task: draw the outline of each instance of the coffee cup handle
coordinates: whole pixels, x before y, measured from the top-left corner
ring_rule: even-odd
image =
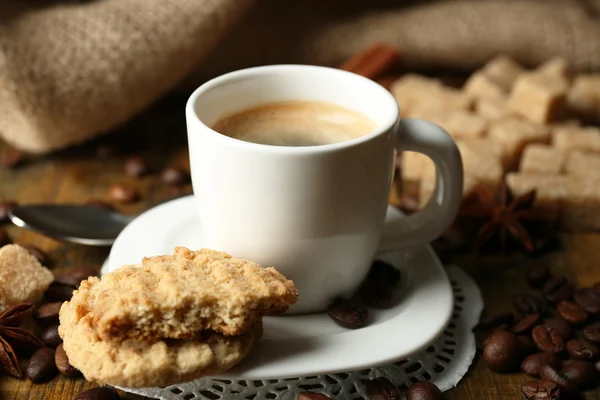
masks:
[[[422,153],[432,159],[436,167],[436,181],[434,190],[427,204],[421,210],[387,226],[380,243],[379,252],[395,251],[412,247],[425,245],[441,235],[454,220],[458,212],[462,198],[463,182],[463,169],[460,153],[456,145],[448,133],[438,126],[430,122],[417,119],[400,119],[394,131],[395,146],[397,151],[410,151]]]

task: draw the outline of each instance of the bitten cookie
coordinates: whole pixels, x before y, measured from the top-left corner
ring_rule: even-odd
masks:
[[[199,331],[210,330],[229,335],[238,335],[244,332],[264,315],[280,314],[296,301],[298,293],[294,283],[272,268],[264,268],[253,262],[235,258],[225,253],[206,249],[192,251],[179,246],[172,255],[146,258],[138,265],[123,267],[99,279],[94,277],[82,282],[70,302],[83,315],[89,316],[90,323],[101,339],[110,340],[172,338],[176,339],[193,338]]]
[[[63,345],[71,364],[82,372],[87,380],[124,387],[133,387],[164,386],[196,379],[203,376],[214,375],[229,369],[244,359],[262,334],[262,325],[260,321],[253,324],[249,331],[239,336],[226,336],[213,332],[202,332],[187,340],[173,340],[141,341],[130,339],[119,342],[102,340],[92,326],[92,316],[81,313],[77,305],[72,302],[67,302],[61,307],[59,333],[63,340]]]

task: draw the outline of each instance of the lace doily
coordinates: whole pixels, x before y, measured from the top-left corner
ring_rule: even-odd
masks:
[[[402,389],[418,381],[428,380],[434,383],[443,391],[453,388],[466,373],[476,353],[475,340],[472,330],[478,320],[483,307],[483,302],[479,289],[472,279],[462,269],[451,265],[447,269],[455,299],[453,316],[449,325],[440,337],[424,351],[404,360],[388,366],[336,374],[283,379],[252,381],[235,381],[206,378],[162,388],[144,388],[140,389],[120,388],[125,391],[160,400],[193,400],[252,399],[295,400],[299,392],[308,390],[329,395],[342,399],[367,399],[362,380],[385,376]],[[398,332],[399,340],[402,332]]]

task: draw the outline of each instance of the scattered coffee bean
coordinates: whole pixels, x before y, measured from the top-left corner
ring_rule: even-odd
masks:
[[[379,285],[372,281],[365,281],[360,290],[361,300],[366,306],[379,309],[384,309],[389,308],[394,305],[393,298],[393,292],[394,294],[393,286],[385,285]]]
[[[560,388],[556,382],[545,380],[540,381],[530,381],[526,383],[521,386],[521,395],[523,400],[560,400]]]
[[[331,304],[328,308],[328,315],[339,325],[351,329],[355,329],[365,325],[368,315],[368,310],[360,304],[351,301],[340,299]]]
[[[114,157],[119,154],[119,150],[115,146],[109,145],[101,145],[97,147],[96,152],[97,157],[101,159],[108,159]]]
[[[540,371],[540,375],[543,380],[548,380],[557,383],[560,388],[561,394],[568,396],[573,396],[578,394],[578,389],[576,385],[562,376],[558,371],[558,370],[547,364],[546,364],[541,367]]]
[[[302,392],[298,394],[297,399],[298,400],[332,400],[331,397],[322,394],[306,391],[308,392]]]
[[[520,363],[522,358],[522,352],[521,345],[516,335],[507,331],[498,331],[491,336],[484,344],[483,349],[483,357],[491,370],[499,372],[510,372],[518,369]]]
[[[580,390],[584,390],[592,388],[597,384],[600,378],[598,372],[593,364],[589,362],[576,360],[578,361],[573,361],[565,365],[561,372],[561,375],[571,382],[575,384]]]
[[[15,202],[11,201],[0,201],[0,223],[4,223],[9,221],[9,214],[12,209],[13,208],[17,205]]]
[[[24,245],[21,247],[23,247],[32,255],[43,265],[48,267],[51,263],[49,258],[46,253],[36,246],[30,245]]]
[[[41,348],[34,353],[30,359],[26,369],[26,376],[34,383],[43,382],[53,378],[58,372],[55,363],[55,350],[50,348]]]
[[[547,364],[558,370],[561,366],[561,362],[558,357],[551,353],[544,352],[542,353],[533,354],[525,358],[521,364],[521,370],[525,373],[532,376],[539,376],[542,365]]]
[[[556,303],[563,300],[568,300],[572,297],[574,292],[574,288],[572,284],[564,277],[555,277],[550,279],[544,284],[543,288],[543,292],[547,300],[551,302]]]
[[[400,400],[400,392],[398,388],[388,379],[384,377],[380,377],[372,380],[363,381],[367,395],[368,395],[370,400]]]
[[[596,315],[600,314],[600,294],[596,293],[592,288],[582,288],[575,291],[574,295],[574,299],[576,303],[584,309],[587,313],[591,314]]]
[[[173,167],[167,167],[162,171],[161,176],[161,180],[165,183],[171,185],[180,185],[185,184],[189,182],[189,174],[181,168]]]
[[[583,330],[583,337],[588,341],[595,344],[600,344],[600,323],[594,323],[594,324],[586,326]]]
[[[42,304],[36,311],[36,317],[38,321],[42,324],[47,326],[54,324],[58,324],[59,312],[63,302],[55,302],[51,303]]]
[[[518,339],[520,343],[522,356],[526,356],[531,354],[537,351],[537,348],[530,337],[522,335],[517,335]]]
[[[543,325],[555,331],[562,336],[564,340],[571,338],[573,335],[573,330],[570,324],[561,318],[546,318],[542,320],[542,325]]]
[[[4,246],[11,243],[11,240],[6,231],[0,228],[0,247]]]
[[[6,147],[0,155],[0,165],[5,168],[12,169],[18,167],[24,161],[24,156],[22,152],[14,148]]]
[[[533,327],[537,325],[541,318],[540,314],[531,314],[524,317],[512,327],[511,331],[514,333],[519,334],[525,333],[530,331]]]
[[[108,202],[103,200],[93,199],[89,200],[86,204],[90,206],[101,208],[111,211],[116,211],[114,207]]]
[[[544,300],[536,296],[531,295],[527,294],[516,295],[513,299],[513,303],[516,309],[520,312],[524,314],[542,314],[545,310],[546,306]]]
[[[438,387],[434,384],[430,382],[424,381],[412,384],[408,389],[407,394],[407,400],[443,400],[442,393]]]
[[[120,397],[117,391],[111,388],[107,387],[97,387],[90,389],[79,394],[74,400],[120,400]]]
[[[541,287],[551,278],[551,274],[549,269],[547,265],[543,264],[538,264],[528,269],[527,274],[527,279],[530,285],[534,287]]]
[[[58,370],[62,375],[69,377],[74,377],[80,375],[80,371],[71,365],[70,365],[68,357],[63,347],[62,343],[56,348],[55,355],[55,363]]]
[[[543,325],[539,325],[534,327],[532,331],[532,338],[538,349],[543,352],[549,352],[554,354],[558,354],[562,353],[565,349],[564,342],[561,335],[554,330],[550,329]]]
[[[566,321],[573,324],[579,324],[584,322],[587,320],[588,316],[587,312],[581,307],[577,304],[573,302],[565,300],[563,300],[557,303],[556,308],[559,315]]]
[[[571,358],[575,360],[594,361],[600,356],[600,351],[598,347],[584,340],[573,339],[566,342],[566,348]]]
[[[74,286],[53,282],[48,288],[44,295],[46,302],[62,302],[70,300],[75,289]]]
[[[488,331],[492,329],[501,325],[512,325],[514,318],[513,312],[506,312],[504,313],[495,314],[487,317],[482,318],[474,329],[482,331]]]
[[[145,160],[140,156],[132,156],[125,160],[124,167],[125,174],[132,177],[140,177],[146,175],[148,172],[148,166]]]
[[[484,334],[483,335],[480,341],[477,345],[479,349],[483,349],[483,347],[487,341],[491,339],[497,332],[502,331],[508,331],[508,326],[504,324],[503,324],[492,329]]]
[[[62,339],[58,333],[58,324],[53,324],[44,329],[41,334],[40,338],[45,345],[50,348],[55,348],[62,343]]]
[[[400,280],[401,276],[401,272],[391,264],[380,260],[377,260],[373,262],[366,279],[379,283],[384,283],[390,285],[396,285]]]
[[[75,287],[78,287],[81,282],[91,276],[99,276],[99,272],[96,268],[90,267],[80,267],[74,268],[59,274],[55,274],[54,282]]]
[[[140,197],[139,193],[136,188],[127,184],[116,184],[111,186],[109,190],[109,194],[110,198],[117,202],[124,204],[128,204],[137,201]]]

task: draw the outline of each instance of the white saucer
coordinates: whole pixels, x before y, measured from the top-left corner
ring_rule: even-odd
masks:
[[[375,367],[392,363],[423,350],[441,334],[450,320],[453,308],[453,295],[449,281],[442,265],[428,246],[407,252],[392,253],[381,258],[402,270],[402,279],[396,294],[396,306],[386,310],[369,310],[369,323],[366,327],[355,330],[348,330],[338,326],[325,314],[297,315],[264,318],[264,334],[257,348],[240,365],[220,376],[225,379],[244,380],[258,380],[327,374]],[[125,228],[114,243],[108,259],[102,269],[102,274],[107,273],[123,265],[139,263],[143,257],[161,254],[170,254],[175,246],[185,246],[192,249],[202,248],[203,236],[201,222],[196,216],[192,195],[165,203],[142,214]],[[403,216],[400,212],[390,207],[385,222],[391,222]]]

